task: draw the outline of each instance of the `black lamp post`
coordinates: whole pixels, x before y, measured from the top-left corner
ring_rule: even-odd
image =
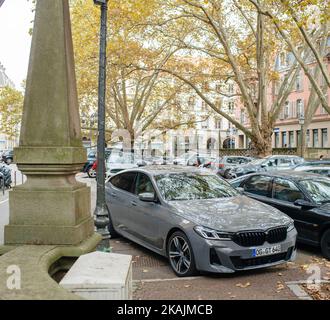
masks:
[[[301,127],[300,134],[300,150],[301,148],[300,153],[301,157],[303,158],[304,154],[304,130],[305,118],[303,114],[302,113],[299,117],[299,123]]]
[[[98,103],[98,131],[97,154],[98,165],[97,168],[97,193],[96,208],[94,213],[95,219],[95,225],[98,233],[102,234],[102,240],[97,249],[101,251],[105,251],[109,250],[110,244],[110,234],[108,230],[109,220],[109,213],[105,198],[105,107],[106,85],[106,57],[107,35],[107,12],[108,8],[107,4],[108,0],[94,0],[94,4],[99,5],[101,9],[100,47],[99,76]]]

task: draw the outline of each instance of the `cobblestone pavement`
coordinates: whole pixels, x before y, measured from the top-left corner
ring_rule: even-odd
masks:
[[[210,299],[273,299],[277,300],[286,299],[296,299],[298,298],[285,283],[287,282],[307,280],[310,275],[306,272],[312,263],[317,265],[324,262],[317,250],[307,247],[300,247],[297,259],[294,263],[288,263],[283,265],[261,270],[244,272],[228,275],[224,275],[204,274],[196,277],[186,278],[179,278],[174,275],[169,266],[166,259],[153,253],[146,249],[123,238],[111,240],[112,251],[116,253],[129,254],[133,256],[133,261],[134,299],[141,300],[147,299],[166,300],[195,299],[199,300]],[[330,271],[330,268],[321,271],[324,276]]]

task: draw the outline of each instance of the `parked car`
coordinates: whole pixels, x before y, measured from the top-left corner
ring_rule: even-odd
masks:
[[[227,182],[209,170],[191,167],[175,166],[148,166],[143,168],[126,170],[110,178],[106,184],[106,199],[110,212],[110,220],[109,231],[113,238],[118,234],[135,242],[161,255],[168,257],[170,265],[176,275],[181,277],[194,275],[198,271],[225,273],[231,273],[240,270],[262,268],[294,260],[296,253],[295,245],[297,232],[294,227],[292,219],[278,210],[242,195],[238,192]]]
[[[142,165],[142,159],[138,158],[133,155],[135,154],[130,152],[126,152],[115,150],[117,151],[112,152],[106,162],[106,173],[107,177],[113,176],[119,172],[124,170],[133,168],[137,168]]]
[[[237,166],[231,169],[228,173],[233,178],[242,176],[247,174],[259,172],[271,171],[275,171],[288,170],[298,165],[299,164],[304,162],[303,158],[296,156],[285,156],[278,155],[274,156],[269,156],[265,158],[259,159],[256,160],[244,165]]]
[[[89,178],[95,178],[96,176],[96,164],[95,164],[97,157],[97,150],[95,149],[90,149],[87,155],[87,162],[85,163],[83,168],[82,171],[83,172],[88,174]],[[106,159],[110,156],[112,149],[110,148],[106,148],[105,151],[105,159]],[[94,164],[94,168],[93,166]]]
[[[14,158],[14,154],[13,150],[6,150],[8,151],[4,151],[2,155],[2,161],[8,165],[11,165],[9,164],[13,163]]]
[[[329,177],[330,177],[330,166],[312,166],[308,165],[306,166],[299,166],[293,169],[295,171],[299,172],[303,172],[319,174]]]
[[[267,172],[248,175],[231,181],[232,186],[240,189],[249,197],[262,202],[280,210],[295,220],[295,225],[298,232],[298,241],[320,247],[325,258],[330,259],[330,179],[314,174],[304,172],[290,171],[284,172]]]
[[[253,159],[249,157],[239,156],[225,156],[217,158],[214,162],[212,162],[209,167],[211,169],[221,176],[225,178],[231,178],[230,170],[238,166],[251,162]]]
[[[302,163],[301,163],[294,167],[294,169],[298,169],[299,167],[310,166],[308,167],[314,166],[312,167],[319,166],[323,166],[321,167],[330,166],[330,161],[328,160],[316,160],[314,161],[306,161]]]

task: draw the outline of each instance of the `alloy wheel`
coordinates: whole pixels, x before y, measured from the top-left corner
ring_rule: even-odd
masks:
[[[91,178],[96,178],[96,170],[95,170],[92,168],[91,167],[88,171],[88,176]]]
[[[169,245],[169,256],[170,262],[173,268],[174,269],[175,269],[178,274],[183,275],[189,271],[191,264],[191,260],[192,258],[190,249],[189,245],[185,239],[179,236],[176,236],[171,239],[171,241]]]

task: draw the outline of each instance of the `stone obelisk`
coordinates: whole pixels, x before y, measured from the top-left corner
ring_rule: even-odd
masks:
[[[76,181],[75,174],[80,171],[86,159],[86,152],[82,145],[81,133],[76,85],[73,48],[68,0],[39,0],[37,3],[25,97],[19,147],[14,150],[15,158],[18,167],[27,177],[27,181],[23,185],[15,187],[10,193],[10,220],[9,225],[5,226],[5,245],[36,244],[76,245],[90,237],[94,232],[94,227],[90,204],[90,189],[84,184]]]

